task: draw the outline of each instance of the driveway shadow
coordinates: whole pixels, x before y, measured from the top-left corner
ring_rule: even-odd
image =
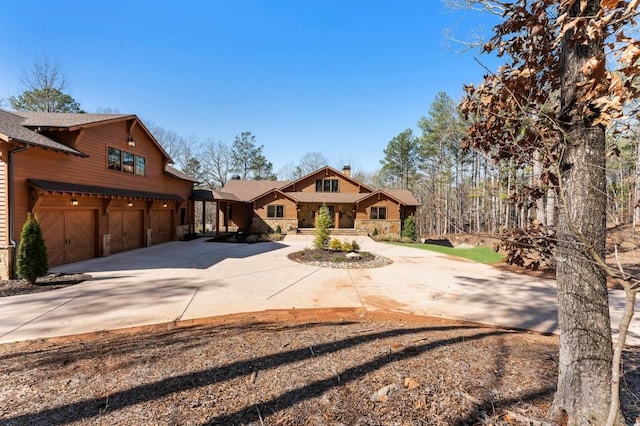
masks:
[[[227,259],[243,259],[289,247],[285,244],[274,242],[263,242],[250,244],[234,243],[236,244],[208,242],[206,237],[191,241],[175,241],[115,254],[107,257],[95,258],[79,262],[54,267],[49,271],[59,273],[74,273],[79,271],[84,273],[135,270],[159,269],[166,268],[207,269],[216,264]]]

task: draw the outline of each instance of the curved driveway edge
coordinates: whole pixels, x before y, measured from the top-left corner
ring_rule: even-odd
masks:
[[[311,237],[289,236],[282,242],[243,244],[212,243],[203,238],[188,242],[174,242],[53,268],[54,272],[87,272],[94,278],[78,285],[48,292],[0,298],[0,309],[3,319],[0,325],[0,343],[149,325],[237,313],[281,309],[327,308],[363,308],[367,310],[386,310],[463,320],[548,333],[557,332],[557,318],[555,281],[506,272],[489,266],[457,259],[427,251],[378,243],[367,237],[354,237],[364,249],[390,258],[395,262],[381,269],[331,269],[299,264],[288,259],[287,254],[311,245]],[[617,329],[624,302],[624,293],[613,290],[610,294],[613,329]],[[627,344],[640,345],[640,325],[637,318],[632,324]]]

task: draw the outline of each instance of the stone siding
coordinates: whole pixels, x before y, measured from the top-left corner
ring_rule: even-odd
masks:
[[[6,280],[12,278],[12,270],[14,251],[14,246],[0,246],[0,280]]]
[[[355,228],[360,232],[365,232],[371,236],[376,228],[379,234],[391,234],[400,235],[401,229],[401,220],[381,220],[359,219],[355,219]]]
[[[185,236],[189,233],[190,229],[190,225],[179,225],[177,226],[176,227],[176,238],[179,240],[184,240]]]
[[[297,229],[298,225],[298,219],[278,218],[263,218],[254,216],[251,228],[251,232],[257,232],[261,233],[268,232],[274,232],[278,225],[279,225],[283,234],[290,232],[295,233]]]

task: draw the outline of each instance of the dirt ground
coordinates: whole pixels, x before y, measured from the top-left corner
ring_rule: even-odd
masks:
[[[89,424],[105,425],[166,424],[192,425],[498,425],[543,424],[552,398],[557,371],[557,337],[432,318],[386,313],[367,313],[353,309],[279,311],[239,315],[133,330],[0,345],[0,424],[13,425]],[[640,353],[631,348],[626,352],[623,404],[631,423],[640,412],[636,395],[640,395]]]
[[[70,337],[0,345],[0,425],[92,424],[242,425],[549,425],[546,415],[552,400],[557,373],[557,337],[446,320],[385,312],[369,313],[353,309],[279,311],[236,315],[183,323]],[[640,415],[640,348],[628,347],[625,352],[621,402],[629,425]],[[640,261],[640,237],[622,227],[608,231],[608,262],[617,264],[612,246],[618,245],[618,258],[626,271],[637,272]],[[537,271],[532,273],[548,277],[553,272]],[[478,243],[467,236],[463,243]]]

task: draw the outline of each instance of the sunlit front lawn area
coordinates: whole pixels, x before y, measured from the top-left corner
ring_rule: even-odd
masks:
[[[500,254],[495,252],[491,247],[479,246],[468,248],[461,248],[449,247],[433,244],[410,243],[396,242],[387,242],[385,243],[390,244],[418,249],[427,250],[462,258],[481,263],[495,263],[500,261],[504,257]]]

